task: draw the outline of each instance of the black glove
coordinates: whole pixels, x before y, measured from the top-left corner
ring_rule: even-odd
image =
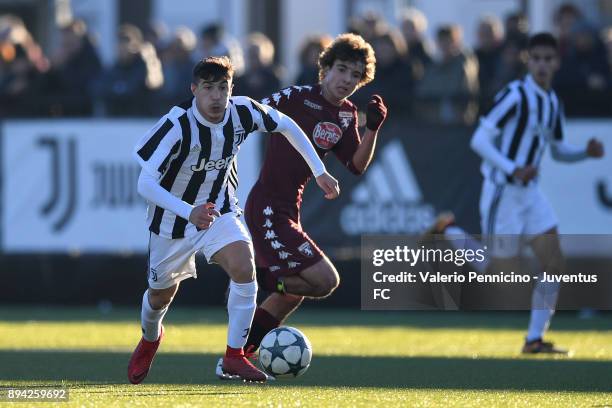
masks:
[[[387,108],[381,96],[375,94],[371,98],[369,102],[367,107],[366,118],[366,127],[373,131],[377,131],[380,127],[384,121],[387,115]]]

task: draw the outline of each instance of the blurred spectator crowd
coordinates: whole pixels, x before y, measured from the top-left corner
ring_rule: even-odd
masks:
[[[0,15],[0,117],[142,116],[157,115],[167,112],[168,106],[190,98],[189,86],[192,67],[199,58],[212,55],[229,55],[236,67],[235,93],[260,99],[288,84],[312,84],[318,81],[317,58],[322,49],[333,40],[329,35],[314,35],[305,39],[299,53],[299,71],[295,78],[288,78],[284,70],[275,61],[275,45],[262,33],[252,33],[241,44],[226,33],[220,25],[212,24],[203,28],[197,36],[190,28],[180,27],[170,33],[162,24],[153,24],[144,30],[129,24],[119,26],[115,65],[106,67],[102,64],[92,36],[84,22],[77,19],[58,29],[59,45],[53,53],[47,56],[20,19],[10,15]],[[415,9],[406,9],[396,28],[374,13],[351,20],[347,30],[362,35],[375,49],[377,61],[376,79],[351,98],[362,108],[372,93],[381,94],[395,112],[402,112],[402,116],[447,123],[473,123],[481,112],[489,107],[495,93],[509,81],[522,77],[526,71],[526,48],[529,32],[527,17],[519,13],[508,15],[503,21],[495,16],[482,16],[477,27],[477,44],[473,50],[464,45],[462,28],[454,23],[437,27],[433,40],[426,37],[428,22],[424,14]],[[561,64],[554,86],[564,101],[567,114],[571,116],[612,116],[612,26],[601,30],[586,19],[576,6],[565,4],[558,8],[554,16],[555,30],[560,42]]]

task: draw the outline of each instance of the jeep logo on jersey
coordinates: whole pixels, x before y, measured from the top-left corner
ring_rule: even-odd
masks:
[[[225,169],[229,167],[235,155],[231,155],[224,159],[212,160],[207,161],[205,157],[203,157],[198,165],[192,165],[191,168],[192,171],[196,172],[204,170],[205,171],[220,170]]]
[[[342,131],[339,126],[333,123],[329,122],[319,122],[315,127],[313,131],[313,138],[316,145],[322,149],[328,150],[334,147],[335,145],[340,139],[342,135]]]

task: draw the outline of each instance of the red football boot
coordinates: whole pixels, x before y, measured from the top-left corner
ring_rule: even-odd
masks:
[[[164,328],[162,324],[159,338],[153,342],[148,341],[142,338],[133,353],[129,362],[128,369],[128,379],[133,384],[140,384],[146,377],[152,364],[154,357],[164,335]]]
[[[223,357],[222,369],[225,374],[231,376],[239,376],[243,381],[265,382],[269,377],[263,372],[255,367],[247,358],[244,354],[239,355]]]

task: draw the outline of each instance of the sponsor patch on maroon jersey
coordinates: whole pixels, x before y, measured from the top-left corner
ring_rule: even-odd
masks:
[[[339,126],[334,123],[328,122],[318,122],[313,131],[313,139],[318,147],[323,149],[328,150],[334,147],[338,142],[342,136],[342,131]]]

